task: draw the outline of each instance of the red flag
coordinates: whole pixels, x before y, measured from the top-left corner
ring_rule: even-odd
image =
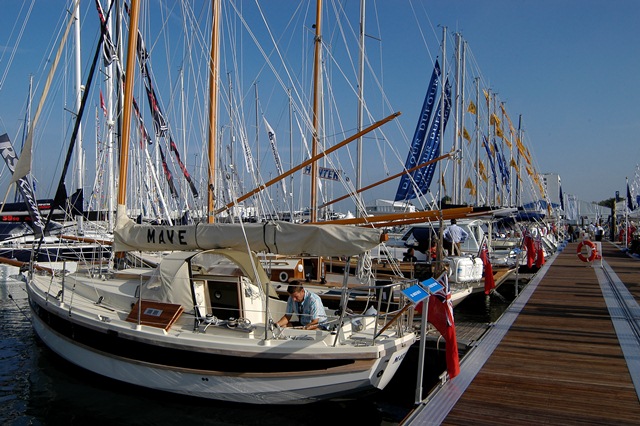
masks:
[[[489,257],[488,248],[485,240],[482,246],[480,257],[483,263],[484,273],[484,291],[485,295],[490,294],[491,290],[496,287],[491,263]]]
[[[107,117],[107,111],[104,100],[103,95],[101,89],[99,94],[100,98],[100,105],[104,113],[104,116]]]
[[[451,379],[458,375],[460,371],[458,349],[453,314],[453,307],[451,299],[451,294],[446,273],[438,279],[445,288],[429,296],[428,303],[428,307],[427,320],[440,332],[446,343],[446,361],[448,373]]]
[[[527,251],[527,267],[530,268],[532,267],[536,258],[536,252],[533,239],[528,233],[525,237],[524,241],[524,245]]]
[[[537,254],[536,261],[535,263],[537,268],[540,268],[545,263],[543,247],[542,246],[542,241],[537,241]]]

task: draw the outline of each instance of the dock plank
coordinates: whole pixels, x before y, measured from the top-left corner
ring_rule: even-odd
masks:
[[[575,242],[558,255],[499,344],[444,419],[444,425],[474,424],[479,425],[508,424],[601,424],[640,425],[640,403],[593,266],[577,260]],[[603,243],[603,252],[607,260],[637,300],[640,292],[640,262],[617,255],[620,251],[610,243]],[[429,414],[426,409],[414,424],[429,424]]]

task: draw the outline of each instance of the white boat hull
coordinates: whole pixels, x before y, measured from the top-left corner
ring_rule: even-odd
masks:
[[[347,395],[369,389],[384,388],[392,378],[411,345],[375,361],[371,368],[363,371],[338,375],[286,373],[269,377],[239,373],[232,376],[210,371],[167,367],[115,356],[80,345],[64,337],[48,327],[34,314],[34,329],[43,342],[52,350],[66,360],[87,370],[112,379],[156,390],[204,398],[241,403],[260,404],[293,404],[308,403]]]
[[[137,296],[139,283],[150,278],[147,270],[127,269],[122,273],[128,278],[87,277],[82,272],[67,275],[63,281],[35,274],[27,284],[34,330],[46,345],[61,357],[86,370],[116,380],[156,390],[216,400],[261,404],[301,404],[351,396],[384,388],[394,376],[409,348],[417,340],[413,332],[400,332],[395,323],[381,332],[383,324],[377,316],[335,317],[332,330],[307,330],[299,328],[265,329],[264,313],[259,313],[262,301],[256,286],[247,280],[220,276],[217,290],[202,295],[211,295],[213,303],[222,303],[241,297],[246,327],[230,325],[230,319],[203,322],[193,312],[183,311],[184,305],[146,300],[141,305]],[[272,317],[279,318],[286,303],[276,299],[269,301]],[[209,274],[208,283],[216,286],[216,276]],[[149,296],[152,282],[141,291]],[[180,283],[179,277],[170,277],[172,283]],[[215,302],[213,297],[221,292],[220,302]],[[208,252],[197,256],[207,258]],[[186,256],[195,264],[194,257]],[[195,293],[202,287],[194,287]]]

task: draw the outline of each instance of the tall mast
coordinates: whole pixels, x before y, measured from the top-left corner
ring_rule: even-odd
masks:
[[[447,28],[446,25],[443,29],[442,52],[442,63],[441,74],[442,82],[440,104],[440,112],[441,114],[439,130],[439,138],[440,142],[438,148],[438,156],[441,156],[443,151],[444,123],[445,102],[446,90],[446,32]],[[438,163],[438,169],[439,176],[438,181],[439,183],[437,195],[437,202],[441,209],[442,197],[442,188],[443,184],[442,179],[442,167],[441,163]]]
[[[466,41],[462,40],[461,47],[460,64],[461,62],[460,89],[460,100],[459,104],[461,109],[460,116],[460,129],[464,130],[465,118],[465,98],[466,72]],[[464,184],[464,177],[463,175],[465,154],[465,145],[461,138],[460,140],[459,153],[459,158],[458,162],[459,166],[458,186],[459,196],[459,203],[462,203],[462,191]]]
[[[114,219],[113,212],[115,208],[114,203],[115,186],[114,147],[114,134],[113,95],[114,67],[112,62],[106,68],[107,77],[106,81],[107,93],[107,157],[107,177],[108,181],[107,188],[107,204],[108,226],[108,231],[112,233],[114,226]],[[112,19],[107,20],[107,29],[112,35]],[[112,0],[108,1],[108,10],[111,10]],[[118,75],[116,81],[120,81]],[[119,15],[116,15],[119,21]],[[119,91],[120,85],[117,86]]]
[[[454,132],[454,137],[453,148],[455,152],[461,147],[459,135],[460,131],[460,120],[463,114],[462,114],[460,105],[461,87],[461,37],[459,33],[455,33],[456,45],[455,55],[456,61],[456,66],[455,70],[456,74],[455,93],[454,97],[455,101]],[[460,163],[458,160],[454,160],[453,165],[453,204],[460,204],[460,198],[459,175],[461,174]]]
[[[120,166],[119,173],[118,200],[118,207],[124,209],[126,202],[126,187],[128,167],[128,157],[131,127],[131,112],[133,100],[133,87],[136,56],[136,49],[139,14],[139,0],[132,0],[130,7],[130,14],[129,35],[127,49],[127,57],[124,84],[124,105],[122,121]]]
[[[522,205],[521,198],[521,193],[520,180],[518,177],[515,181],[516,187],[516,206],[519,207]],[[522,116],[520,113],[519,117],[516,143],[520,142],[521,144],[522,138]],[[518,174],[521,166],[520,158],[521,160],[520,150],[518,146],[517,159],[516,163],[518,167]]]
[[[319,111],[320,95],[319,90],[320,78],[321,34],[321,24],[322,0],[317,0],[316,9],[315,39],[314,64],[313,78],[314,82],[312,120],[313,124],[312,147],[312,158],[318,154],[319,130]],[[317,164],[314,160],[311,164],[310,189],[311,198],[310,203],[310,222],[316,222],[317,216]]]
[[[475,77],[476,93],[476,103],[475,126],[475,134],[476,156],[475,162],[476,164],[475,186],[476,188],[475,203],[476,207],[480,205],[479,200],[480,202],[480,120],[479,116],[480,96],[479,81],[479,77]]]
[[[24,145],[30,128],[31,116],[32,95],[33,79],[33,75],[30,75],[29,80],[28,96],[27,105],[23,127],[23,135],[21,147],[21,152],[23,152]],[[14,196],[14,201],[16,204],[19,200],[21,195],[18,186],[16,185]]]
[[[207,222],[212,224],[215,220],[213,215],[215,200],[216,151],[217,105],[219,65],[219,42],[220,20],[220,0],[213,0],[212,13],[212,29],[210,59],[209,104],[208,158],[208,197]]]
[[[366,0],[361,0],[360,7],[360,23],[359,46],[359,67],[358,92],[357,132],[362,131],[364,108],[364,74],[365,34],[365,12]],[[356,192],[362,187],[361,174],[362,176],[362,137],[359,137],[357,143],[357,160],[356,183]],[[360,217],[365,213],[360,211],[362,204],[361,196],[358,192],[356,196],[356,217]]]
[[[80,23],[80,18],[79,7],[74,9],[75,29],[74,27],[75,42],[75,73],[76,95],[76,111],[80,111],[83,90],[81,78]],[[82,190],[84,186],[84,181],[83,150],[81,124],[78,127],[76,159],[78,188]],[[77,231],[79,235],[83,235],[83,218],[81,214],[76,216],[77,226]]]
[[[492,173],[492,169],[490,169],[491,159],[489,158],[490,154],[490,148],[491,128],[490,124],[491,116],[491,111],[490,107],[491,101],[491,90],[487,88],[487,101],[486,99],[487,107],[487,136],[486,143],[488,145],[484,148],[487,152],[487,168],[486,172],[487,176],[486,201],[487,205],[492,205],[491,192],[491,186],[492,176],[489,174]]]
[[[293,168],[293,114],[291,93],[291,89],[289,87],[288,91],[289,109],[289,144],[290,168]],[[294,197],[295,192],[294,189],[294,183],[293,174],[290,177],[290,200],[288,204],[290,209],[290,222],[294,222],[294,212],[295,208]]]

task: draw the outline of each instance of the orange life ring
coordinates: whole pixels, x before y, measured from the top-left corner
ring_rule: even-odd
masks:
[[[577,248],[577,254],[579,259],[584,262],[591,262],[596,259],[597,255],[597,249],[594,243],[589,240],[585,240],[580,242]],[[588,258],[582,254],[582,249],[584,246],[588,246],[588,253],[589,251]]]

